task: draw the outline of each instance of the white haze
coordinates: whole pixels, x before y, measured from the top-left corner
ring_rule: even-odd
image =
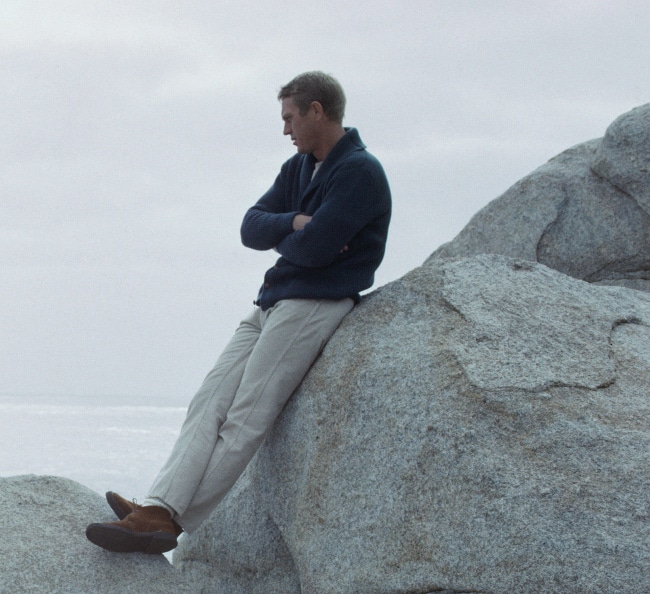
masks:
[[[629,0],[550,2],[442,0],[297,2],[209,1],[168,2],[71,0],[57,2],[8,0],[0,8],[0,110],[2,125],[0,148],[0,337],[0,393],[21,396],[24,403],[73,394],[93,401],[180,405],[187,403],[242,316],[247,313],[272,254],[247,251],[238,240],[242,214],[271,184],[282,162],[294,153],[289,140],[283,137],[276,94],[279,87],[302,70],[320,69],[338,76],[348,95],[347,125],[358,127],[365,142],[386,168],[394,194],[394,216],[386,259],[375,286],[392,281],[418,265],[440,244],[453,238],[475,212],[533,169],[568,147],[603,134],[612,119],[649,99],[650,15],[646,2]]]

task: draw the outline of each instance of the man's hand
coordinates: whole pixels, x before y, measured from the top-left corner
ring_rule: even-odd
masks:
[[[296,214],[293,220],[293,230],[298,231],[303,229],[307,223],[311,221],[312,217],[307,215],[301,214]]]

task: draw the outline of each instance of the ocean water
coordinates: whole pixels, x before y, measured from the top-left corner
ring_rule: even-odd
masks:
[[[144,499],[151,484],[170,452],[185,417],[186,405],[154,405],[110,398],[85,397],[35,397],[0,395],[0,477],[28,474],[61,476],[72,479],[102,495],[108,490],[113,490],[128,498]]]

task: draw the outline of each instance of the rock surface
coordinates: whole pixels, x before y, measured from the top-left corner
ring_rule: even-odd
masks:
[[[638,202],[645,211],[650,214],[650,105],[645,105],[634,109],[616,119],[608,129],[604,138],[598,147],[592,167],[593,172],[606,179],[615,186]]]
[[[474,216],[470,222],[455,239],[439,248],[428,260],[488,253],[497,253],[539,262],[574,277],[601,284],[615,284],[650,291],[650,103],[617,118],[608,129],[603,139],[586,142],[562,153],[520,181]]]
[[[208,583],[214,592],[341,594],[433,592],[645,592],[650,584],[650,397],[650,294],[623,288],[590,285],[535,263],[490,254],[455,260],[435,260],[369,296],[344,322],[291,401],[240,483],[205,526],[180,546],[173,562],[197,582]]]
[[[100,521],[115,521],[104,499],[92,491],[68,479],[53,477],[20,476],[0,479],[0,516],[2,520],[2,538],[0,542],[0,594],[44,593],[79,594],[170,593],[189,592],[180,576],[163,556],[151,556],[142,554],[117,556],[96,547],[87,541],[84,531],[91,518]]]

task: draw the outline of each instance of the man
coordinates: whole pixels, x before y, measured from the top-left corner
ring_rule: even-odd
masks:
[[[175,446],[142,505],[132,503],[114,493],[107,493],[107,500],[121,521],[90,524],[86,531],[88,539],[105,549],[120,552],[162,553],[175,547],[181,531],[192,532],[204,521],[232,487],[268,433],[281,410],[344,317],[360,299],[360,292],[372,285],[375,271],[383,258],[391,211],[391,195],[381,164],[367,152],[356,129],[342,127],[346,98],[337,80],[320,72],[309,72],[298,76],[279,91],[285,135],[290,136],[298,153],[284,164],[274,184],[245,215],[241,229],[242,244],[257,250],[275,249],[280,255],[274,267],[267,271],[252,312],[242,323],[189,406],[188,413]]]

